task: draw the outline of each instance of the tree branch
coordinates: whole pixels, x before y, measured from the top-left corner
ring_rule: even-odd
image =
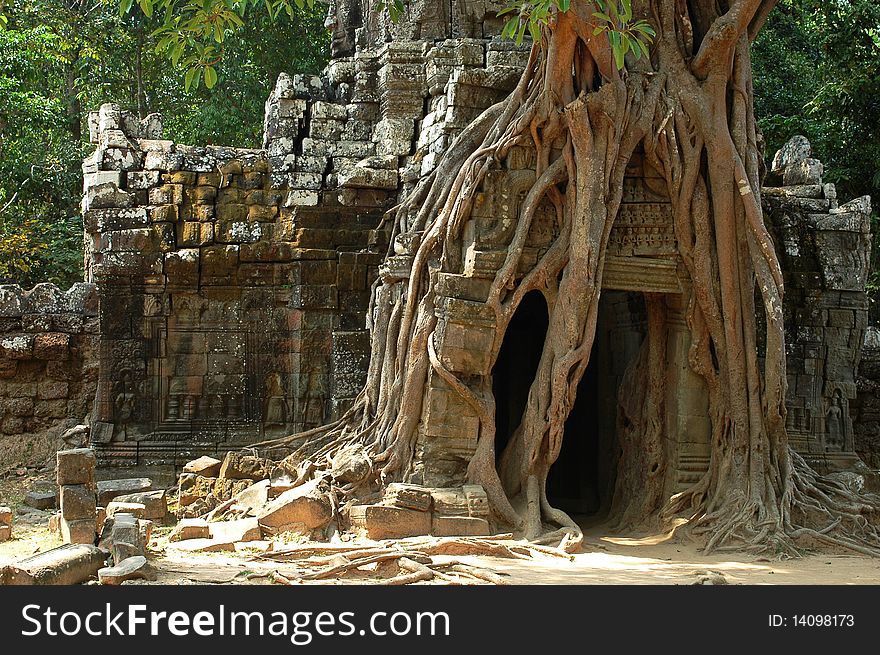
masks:
[[[691,64],[691,70],[698,79],[705,79],[713,65],[728,59],[738,39],[749,27],[753,19],[763,4],[773,0],[736,0],[728,11],[713,22]]]
[[[778,3],[778,0],[763,0],[760,7],[753,18],[748,29],[749,42],[753,42],[759,33],[767,19],[771,11],[775,8]]]

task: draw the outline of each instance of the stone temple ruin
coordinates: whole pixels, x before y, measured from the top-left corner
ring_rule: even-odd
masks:
[[[89,117],[90,136],[97,149],[83,164],[86,283],[65,292],[46,284],[29,291],[0,286],[0,426],[4,445],[21,433],[59,432],[88,414],[89,440],[101,468],[171,465],[177,470],[201,455],[219,456],[260,441],[323,425],[345,410],[364,385],[370,350],[367,310],[374,281],[405,282],[419,235],[404,232],[391,243],[382,215],[435,168],[445,148],[478,113],[513,90],[529,51],[497,37],[500,2],[415,3],[409,17],[397,25],[370,14],[368,2],[341,0],[330,6],[334,58],[320,76],[282,75],[266,103],[263,149],[186,146],[163,140],[159,116],[139,120],[112,104]],[[880,339],[868,329],[867,283],[871,243],[869,198],[839,204],[833,184],[822,184],[822,166],[801,136],[777,153],[763,193],[763,207],[785,270],[788,380],[788,432],[793,446],[821,471],[847,470],[862,458],[877,467],[878,384],[859,378],[861,349],[868,331],[870,352],[880,352]],[[617,387],[645,332],[645,294],[663,298],[668,319],[666,422],[678,449],[666,483],[670,494],[697,480],[708,464],[710,431],[705,388],[688,366],[689,335],[683,318],[689,292],[683,280],[669,202],[660,173],[637,155],[629,164],[624,201],[611,234],[594,352],[566,427],[567,438],[547,486],[553,503],[578,515],[607,510],[616,472]],[[441,275],[435,337],[436,354],[449,370],[472,381],[492,377],[500,449],[522,414],[547,326],[547,306],[538,292],[525,298],[508,330],[497,362],[489,359],[494,317],[484,304],[491,281],[504,260],[522,197],[534,178],[534,152],[517,146],[505,167],[489,173],[466,228],[461,274]],[[460,488],[476,444],[476,415],[440,378],[430,377],[424,400],[412,483],[435,488]],[[549,207],[534,218],[523,262],[534,263],[554,237]],[[854,424],[855,416],[875,423],[863,429]],[[863,371],[880,379],[880,366]]]

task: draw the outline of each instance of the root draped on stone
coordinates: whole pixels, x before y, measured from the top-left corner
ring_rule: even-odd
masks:
[[[638,148],[664,179],[672,205],[674,229],[686,279],[686,322],[691,335],[689,366],[706,384],[711,424],[710,460],[707,472],[687,490],[666,500],[662,485],[673,455],[662,417],[665,323],[662,299],[647,293],[648,335],[621,388],[621,455],[612,509],[618,525],[636,525],[651,517],[686,516],[692,533],[705,536],[707,551],[731,548],[794,554],[804,542],[828,544],[879,555],[874,520],[880,501],[817,475],[789,446],[784,423],[786,383],[781,270],[759,206],[761,153],[754,113],[749,46],[776,0],[695,1],[633,0],[634,16],[649,19],[657,31],[650,58],[628,59],[626,71],[615,69],[607,34],[594,34],[593,3],[575,2],[567,13],[556,13],[535,44],[518,85],[508,98],[482,112],[449,147],[436,169],[385,218],[392,228],[390,255],[400,234],[419,238],[408,279],[394,279],[389,272],[373,286],[369,319],[372,352],[366,385],[350,409],[333,424],[257,445],[266,452],[292,452],[288,459],[320,461],[348,444],[365,444],[380,480],[406,479],[411,470],[429,370],[443,379],[480,418],[476,449],[467,469],[467,481],[485,487],[495,521],[540,542],[555,541],[573,552],[584,538],[576,522],[548,502],[545,488],[549,470],[559,455],[566,421],[593,346],[608,236],[621,204],[626,166]],[[502,167],[513,147],[535,149],[535,180],[520,204],[515,232],[487,297],[496,323],[491,362],[497,357],[509,322],[525,294],[536,289],[545,297],[550,325],[522,419],[496,465],[494,397],[486,381],[475,387],[442,366],[434,341],[437,273],[461,271],[462,232],[487,172]],[[524,276],[518,273],[532,220],[542,204],[556,215],[555,241]],[[755,316],[761,313],[766,326],[764,344],[759,343]]]

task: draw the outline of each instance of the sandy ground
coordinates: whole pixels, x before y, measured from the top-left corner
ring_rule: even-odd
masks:
[[[729,584],[820,584],[839,585],[880,584],[880,561],[865,556],[819,553],[796,559],[778,560],[739,554],[703,555],[695,545],[668,535],[652,535],[625,538],[609,535],[600,527],[589,528],[583,551],[570,560],[541,555],[530,561],[482,557],[459,557],[455,559],[501,574],[512,584],[696,584],[717,572]],[[292,576],[296,568],[289,564],[260,560],[256,550],[232,553],[187,553],[168,547],[164,536],[169,528],[159,528],[151,546],[151,558],[159,573],[159,584],[268,584],[268,574],[275,571]],[[33,513],[16,520],[14,540],[0,544],[0,566],[61,544],[60,539],[47,530],[48,513]],[[344,581],[327,581],[323,584],[343,584],[359,580],[349,578]]]
[[[455,559],[504,575],[513,584],[694,584],[709,577],[718,582],[717,572],[729,584],[820,584],[839,585],[880,584],[880,559],[840,553],[816,553],[795,559],[780,560],[744,554],[703,555],[695,544],[673,534],[622,536],[611,534],[601,525],[586,528],[583,550],[571,560],[541,555],[532,560],[516,560],[482,557],[459,557]],[[171,527],[155,528],[150,557],[159,572],[159,584],[270,584],[267,575],[273,571],[293,573],[294,566],[260,559],[256,549],[233,553],[187,553],[168,547],[167,536]],[[13,540],[0,544],[0,566],[61,545],[61,539],[47,530],[50,513],[37,511],[20,505],[24,493],[40,473],[22,476],[10,476],[0,482],[0,505],[9,504],[15,511]],[[344,584],[358,580],[348,578],[344,581],[328,581],[324,584]]]

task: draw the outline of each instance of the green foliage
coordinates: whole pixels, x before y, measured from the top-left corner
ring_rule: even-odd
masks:
[[[880,87],[880,6],[870,0],[833,1],[805,0],[782,0],[752,48],[756,113],[766,141],[768,157],[795,133],[802,133],[810,139],[815,153],[826,165],[826,179],[837,184],[841,198],[870,194],[880,199]]]
[[[198,88],[202,81],[208,89],[213,89],[219,78],[216,66],[226,58],[228,40],[232,36],[239,33],[245,28],[246,22],[254,18],[254,10],[276,22],[282,15],[294,20],[300,14],[314,13],[315,0],[136,0],[118,0],[120,17],[131,14],[135,5],[146,18],[158,17],[158,24],[149,36],[156,40],[155,51],[164,55],[176,66],[185,69],[184,81],[185,89]],[[117,0],[101,0],[112,3]]]
[[[222,62],[203,68],[199,86],[184,87],[185,68],[170,66],[165,54],[156,50],[159,38],[150,35],[161,26],[159,14],[146,15],[143,7],[120,14],[116,5],[70,0],[12,0],[5,6],[6,29],[0,29],[0,283],[15,282],[28,286],[41,281],[52,281],[64,286],[82,278],[82,227],[79,209],[82,185],[81,160],[91,150],[84,125],[87,113],[110,101],[145,114],[158,110],[163,115],[166,137],[182,143],[215,144],[258,147],[262,140],[262,122],[265,99],[281,71],[318,73],[327,61],[329,37],[323,25],[324,12],[305,4],[290,17],[274,20],[264,11],[255,11],[235,30],[223,32],[223,46],[227,48]]]
[[[640,19],[633,21],[632,0],[595,0],[596,11],[592,14],[596,22],[593,31],[594,36],[607,34],[618,70],[623,70],[626,56],[630,51],[637,60],[643,56],[650,57],[648,46],[652,41],[656,33],[652,26],[646,20]],[[516,40],[516,44],[521,44],[527,30],[534,41],[539,41],[542,27],[547,24],[555,12],[566,12],[570,9],[571,0],[514,0],[505,8],[498,12],[498,16],[510,15],[502,29],[502,36]]]

